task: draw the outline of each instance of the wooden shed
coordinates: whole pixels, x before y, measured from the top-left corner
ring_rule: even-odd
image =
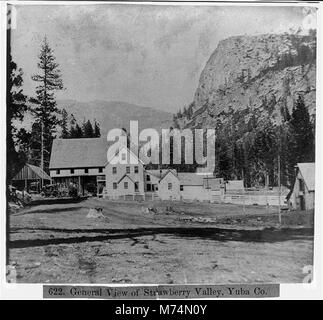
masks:
[[[51,180],[50,176],[39,167],[26,163],[24,166],[14,177],[12,180],[12,184],[20,190],[25,189],[29,192],[29,190],[32,186],[39,191],[42,187],[43,185],[48,184],[52,181]]]

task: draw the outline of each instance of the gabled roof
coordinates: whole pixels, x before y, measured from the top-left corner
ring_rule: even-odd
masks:
[[[20,170],[12,180],[23,180],[27,179],[31,180],[34,179],[38,179],[51,180],[50,176],[44,171],[39,167],[26,163],[24,167]]]
[[[41,168],[34,165],[28,164],[25,165],[27,166],[38,175],[41,179],[50,180],[51,180],[50,176]]]
[[[119,179],[118,184],[124,179],[127,178],[132,182],[135,183],[131,177],[127,174],[125,174]]]
[[[119,147],[119,151],[121,154],[122,150],[126,149],[129,154],[138,159],[138,163],[141,162],[142,164],[146,164],[149,162],[147,158],[148,157],[145,157],[140,150],[140,148],[138,145],[138,152],[135,151],[137,151],[135,146],[132,144],[130,144],[130,150],[129,148],[122,145]],[[120,155],[113,155],[106,159],[105,165],[111,162],[114,157],[118,156]],[[139,157],[138,155],[139,153]]]
[[[75,168],[105,167],[107,160],[107,154],[108,148],[116,142],[108,142],[106,138],[78,138],[76,139],[54,139],[53,143],[49,168],[52,169]],[[147,161],[143,155],[139,157],[143,162]],[[134,146],[132,148],[134,151]]]
[[[159,179],[163,178],[165,175],[166,174],[167,174],[169,170],[172,170],[170,169],[163,169],[159,170],[158,169],[154,170],[145,170],[146,173],[155,177]],[[176,170],[173,169],[172,171],[176,174]]]
[[[107,160],[107,151],[110,144],[105,138],[81,138],[77,139],[55,139],[53,142],[50,162],[49,169],[72,168],[97,167],[104,167]]]
[[[177,171],[173,169],[168,169],[167,171],[162,177],[159,181],[160,182],[170,173],[176,177],[178,180]]]
[[[202,186],[203,184],[203,176],[195,173],[187,172],[181,172],[177,174],[180,181],[181,185],[194,186]]]
[[[309,191],[314,191],[315,189],[315,163],[298,163],[297,166],[302,176]]]

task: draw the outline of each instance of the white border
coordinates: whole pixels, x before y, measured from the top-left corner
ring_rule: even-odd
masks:
[[[281,3],[277,2],[269,3],[260,2],[256,3],[252,2],[241,2],[229,3],[225,1],[214,3],[202,3],[199,1],[187,3],[176,3],[166,2],[162,3],[158,2],[97,2],[79,1],[75,2],[61,1],[4,1],[0,3],[0,39],[1,43],[0,50],[0,70],[2,71],[0,75],[0,104],[4,115],[6,108],[6,75],[4,71],[6,68],[6,25],[7,21],[6,12],[6,8],[7,4],[21,5],[80,5],[109,4],[132,5],[136,4],[145,5],[180,5],[219,6],[285,6],[318,7],[317,26],[317,79],[316,120],[316,164],[315,225],[314,256],[314,281],[310,284],[281,284],[281,295],[279,299],[323,299],[322,275],[323,259],[322,251],[323,247],[322,244],[323,216],[319,209],[323,208],[323,189],[321,183],[323,180],[323,171],[320,166],[322,158],[321,143],[319,137],[323,137],[323,127],[319,126],[323,123],[323,119],[320,111],[320,107],[322,100],[322,59],[323,55],[322,44],[323,16],[322,12],[323,6],[321,2],[288,2]],[[5,213],[6,203],[5,194],[6,188],[5,184],[6,170],[6,117],[0,115],[1,144],[0,142],[0,207],[1,211],[0,216],[0,299],[42,299],[42,284],[10,284],[6,283],[5,274]]]

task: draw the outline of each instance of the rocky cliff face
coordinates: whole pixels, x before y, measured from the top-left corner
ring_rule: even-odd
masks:
[[[180,128],[188,127],[197,128],[218,128],[229,123],[238,126],[242,133],[249,130],[251,118],[254,125],[265,117],[270,117],[273,121],[279,123],[283,120],[287,113],[292,111],[293,103],[297,98],[298,94],[302,94],[311,115],[315,117],[316,71],[316,34],[306,36],[286,34],[274,35],[269,35],[231,37],[219,42],[218,46],[209,59],[201,75],[193,102],[184,112],[175,116],[175,121]]]

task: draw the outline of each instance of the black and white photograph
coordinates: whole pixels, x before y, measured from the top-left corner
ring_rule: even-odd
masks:
[[[318,4],[301,4],[198,2],[84,2],[8,2],[5,7],[7,17],[5,50],[6,70],[6,118],[5,198],[2,213],[6,223],[6,284],[54,284],[159,285],[309,284],[313,281],[316,204],[317,90]]]

